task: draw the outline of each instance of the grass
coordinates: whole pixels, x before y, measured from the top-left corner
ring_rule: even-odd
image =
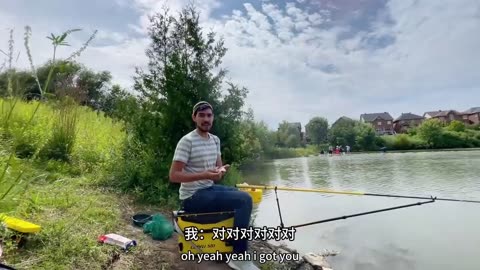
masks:
[[[116,122],[85,107],[75,107],[77,114],[75,133],[75,143],[71,149],[69,162],[38,158],[31,158],[46,148],[48,140],[55,137],[55,123],[58,110],[53,105],[41,104],[29,128],[22,133],[22,129],[37,106],[37,102],[17,101],[6,126],[4,121],[1,130],[2,139],[0,143],[0,161],[5,165],[14,146],[30,153],[27,158],[18,153],[11,159],[9,168],[0,182],[0,191],[11,189],[6,197],[0,201],[0,212],[41,225],[41,232],[28,238],[25,246],[19,248],[11,238],[11,231],[0,231],[0,236],[3,240],[4,253],[3,257],[8,264],[20,269],[101,269],[112,257],[113,247],[97,245],[97,239],[99,235],[117,230],[121,216],[119,204],[121,196],[96,185],[110,170],[121,150],[122,143],[125,137],[121,123]],[[0,99],[0,108],[11,108],[11,101]],[[6,119],[2,113],[1,121]]]
[[[93,188],[89,178],[72,176],[71,174],[56,170],[46,171],[45,168],[62,168],[62,165],[54,164],[36,164],[26,161],[20,164],[24,170],[29,171],[23,177],[36,179],[30,183],[30,188],[19,197],[17,192],[16,209],[6,212],[13,216],[25,219],[41,226],[42,230],[38,234],[28,237],[25,247],[15,248],[12,242],[7,244],[10,248],[5,250],[4,259],[12,266],[19,269],[100,269],[112,258],[113,247],[107,246],[100,246],[96,241],[99,235],[118,230],[120,215],[117,196],[112,193]]]
[[[126,136],[123,130],[123,125],[119,122],[115,122],[102,114],[98,114],[87,107],[81,107],[75,106],[76,113],[75,140],[70,153],[70,164],[80,170],[80,173],[88,173],[101,168],[108,166],[108,162],[120,154],[120,149]],[[8,126],[8,130],[0,130],[7,139],[1,143],[5,146],[10,142],[16,144],[18,149],[29,149],[33,152],[40,152],[47,144],[51,138],[58,138],[59,129],[55,128],[58,120],[63,118],[55,108],[46,104],[40,104],[37,115],[33,120],[29,128],[22,132],[24,125],[37,106],[37,102],[28,102],[18,101],[11,115]],[[11,102],[4,99],[0,99],[0,108],[10,108]]]

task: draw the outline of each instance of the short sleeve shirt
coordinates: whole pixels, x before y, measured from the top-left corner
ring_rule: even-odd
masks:
[[[184,170],[188,173],[197,173],[216,168],[216,163],[218,156],[221,156],[220,145],[220,141],[218,137],[212,134],[208,133],[208,138],[205,138],[199,135],[195,129],[181,138],[176,147],[173,159],[175,161],[180,161],[186,164]],[[210,179],[204,179],[181,184],[179,191],[179,198],[182,200],[186,199],[193,195],[197,190],[209,187],[214,184],[214,181]]]

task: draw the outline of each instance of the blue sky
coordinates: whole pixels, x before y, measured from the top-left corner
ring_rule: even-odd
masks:
[[[257,119],[266,121],[273,130],[282,120],[302,122],[303,127],[313,116],[325,116],[331,123],[343,115],[358,119],[361,113],[388,112],[396,119],[403,111],[422,115],[425,111],[453,109],[462,111],[480,104],[480,2],[476,0],[441,0],[431,1],[409,0],[249,0],[195,0],[201,12],[202,26],[215,31],[224,38],[228,51],[222,65],[229,70],[228,78],[237,84],[247,87],[250,92],[246,102],[254,111]],[[80,28],[84,30],[71,37],[72,48],[62,48],[60,55],[65,55],[82,44],[95,29],[99,30],[96,39],[78,60],[94,69],[111,71],[115,81],[127,87],[131,86],[134,67],[144,67],[147,60],[145,54],[149,41],[145,34],[148,14],[158,11],[166,4],[174,11],[179,10],[188,0],[165,1],[155,0],[108,0],[96,1],[50,0],[46,1],[0,0],[0,48],[7,51],[8,28],[15,28],[16,49],[20,51],[20,57],[16,65],[24,68],[27,64],[23,42],[23,27],[28,24],[32,27],[32,53],[36,64],[42,64],[52,53],[46,36],[51,32],[58,33],[70,28]]]

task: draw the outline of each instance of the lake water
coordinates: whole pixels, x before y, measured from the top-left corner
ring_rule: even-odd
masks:
[[[480,270],[480,204],[437,201],[433,203],[298,228],[294,240],[287,245],[296,249],[303,254],[307,252],[319,252],[325,249],[339,251],[339,255],[328,259],[334,269],[345,269],[372,270],[377,269],[426,270],[430,269],[441,270]],[[246,176],[245,180],[250,184],[264,184],[291,187],[300,187],[375,193],[382,193],[447,198],[480,200],[480,151],[455,151],[449,152],[392,153],[358,154],[339,156],[322,156],[277,160],[264,164],[258,170],[245,172]],[[278,191],[284,225],[288,226],[363,212],[418,202],[426,200],[342,195],[289,191]],[[263,199],[255,208],[253,214],[255,226],[278,226],[280,222],[274,190],[264,190]]]

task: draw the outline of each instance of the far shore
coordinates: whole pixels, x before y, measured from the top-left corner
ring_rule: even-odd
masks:
[[[419,152],[439,152],[458,151],[480,151],[480,148],[476,147],[478,148],[449,148],[441,149],[443,148],[435,149],[421,149],[401,150],[386,150],[386,153],[400,153]],[[351,152],[348,154],[365,154],[380,153],[384,153],[380,150],[376,150],[378,151],[365,151]]]

